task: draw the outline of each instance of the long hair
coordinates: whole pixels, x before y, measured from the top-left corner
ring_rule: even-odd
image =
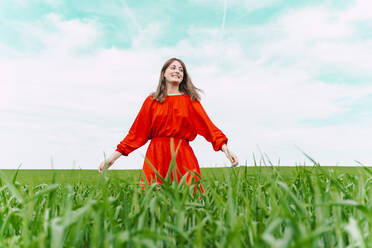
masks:
[[[162,103],[163,103],[167,95],[167,89],[166,80],[164,76],[165,71],[172,62],[176,60],[182,65],[183,69],[183,78],[180,84],[179,85],[179,91],[185,94],[189,95],[192,101],[196,100],[200,101],[201,98],[198,92],[203,92],[202,90],[194,86],[188,73],[185,65],[183,61],[179,59],[175,58],[169,58],[164,64],[161,70],[160,74],[159,83],[156,91],[152,93],[151,94],[152,98]]]

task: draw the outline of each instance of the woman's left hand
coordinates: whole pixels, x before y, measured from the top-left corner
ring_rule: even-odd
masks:
[[[236,167],[238,165],[238,161],[237,156],[232,153],[228,148],[226,144],[224,144],[221,149],[222,149],[222,150],[225,154],[226,156],[232,164],[233,167]]]

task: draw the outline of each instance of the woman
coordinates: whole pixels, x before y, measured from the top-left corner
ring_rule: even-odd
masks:
[[[174,176],[173,169],[171,175],[172,180],[176,177],[178,183],[182,176],[188,173],[186,177],[186,182],[190,185],[194,177],[196,183],[201,176],[199,165],[197,160],[189,143],[199,134],[203,136],[207,141],[211,142],[215,151],[222,150],[234,166],[238,165],[237,157],[228,150],[227,143],[228,139],[210,120],[200,103],[199,89],[194,86],[187,72],[185,64],[179,59],[175,58],[170,58],[162,67],[157,91],[148,96],[144,102],[137,116],[126,137],[118,144],[115,152],[105,161],[100,164],[98,169],[101,174],[103,170],[106,161],[108,169],[122,155],[127,156],[136,149],[142,146],[151,138],[151,141],[146,153],[146,158],[143,165],[143,172],[149,185],[156,181],[162,184],[159,175],[165,179],[172,158],[171,149],[175,151],[178,144],[179,146],[175,160],[177,165],[176,171]],[[141,182],[144,188],[144,178],[141,176]],[[200,184],[200,189],[203,193],[204,190]],[[174,142],[173,149],[170,145]]]

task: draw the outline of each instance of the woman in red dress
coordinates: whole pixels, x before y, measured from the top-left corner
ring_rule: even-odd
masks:
[[[178,148],[175,160],[176,164],[176,175],[170,174],[172,181],[175,176],[178,182],[187,172],[186,181],[189,185],[194,177],[196,183],[201,177],[199,165],[197,160],[189,143],[190,141],[194,140],[197,134],[202,135],[207,141],[211,142],[214,150],[217,151],[222,150],[233,165],[237,167],[238,163],[237,157],[228,149],[227,144],[228,139],[211,121],[200,103],[199,89],[194,86],[187,72],[185,64],[179,59],[171,58],[162,67],[157,91],[148,96],[145,100],[134,122],[125,138],[118,144],[115,152],[105,161],[100,164],[98,170],[102,172],[106,163],[108,169],[122,155],[127,156],[136,149],[142,146],[150,139],[151,141],[146,153],[146,158],[143,165],[143,171],[146,178],[141,177],[141,181],[144,185],[144,179],[150,184],[154,182],[162,183],[160,176],[164,178],[166,177],[172,157],[172,153],[171,148],[174,152],[178,146]],[[204,189],[200,185],[200,190],[204,193]]]

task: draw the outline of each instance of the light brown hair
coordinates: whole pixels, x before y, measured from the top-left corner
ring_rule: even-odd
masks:
[[[159,81],[159,83],[156,91],[152,93],[151,94],[152,98],[162,103],[167,95],[166,80],[164,76],[165,71],[172,62],[176,60],[182,65],[183,69],[183,78],[180,84],[179,85],[179,91],[182,93],[186,94],[190,97],[192,101],[196,100],[200,101],[200,96],[198,92],[202,92],[202,90],[194,86],[188,73],[185,65],[184,62],[179,59],[175,58],[169,58],[164,64],[161,70]]]

